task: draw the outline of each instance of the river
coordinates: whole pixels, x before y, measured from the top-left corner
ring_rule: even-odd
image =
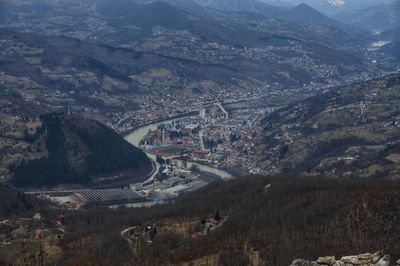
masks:
[[[169,123],[176,120],[183,119],[181,118],[172,119],[163,121],[162,122],[158,122],[141,127],[138,128],[131,133],[126,136],[125,139],[132,144],[137,147],[139,147],[140,142],[150,130],[156,130],[159,125]],[[207,172],[220,176],[224,180],[235,178],[231,174],[226,171],[209,166],[193,162],[188,162],[186,166],[190,167],[194,165],[198,167],[200,171]],[[152,159],[152,160],[156,162],[156,167],[158,173],[159,165],[155,160],[156,156],[151,154],[147,153],[148,157]],[[176,160],[174,160],[180,162],[182,161]]]

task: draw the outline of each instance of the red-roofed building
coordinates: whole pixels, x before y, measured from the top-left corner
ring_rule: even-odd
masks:
[[[203,158],[203,159],[210,155],[210,151],[208,150],[194,150],[192,153],[192,155],[199,158]]]

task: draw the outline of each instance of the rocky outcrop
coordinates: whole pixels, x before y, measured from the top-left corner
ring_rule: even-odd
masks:
[[[333,256],[320,257],[315,261],[311,261],[300,259],[294,260],[290,266],[350,266],[390,266],[391,257],[387,254],[384,254],[383,251],[379,251],[375,253],[366,253],[358,255],[348,256],[344,256],[339,260],[335,260],[337,259]],[[396,263],[397,266],[400,266],[400,258]]]
[[[330,256],[326,257],[320,257],[317,259],[317,263],[320,264],[327,265],[331,265],[335,264],[336,260],[335,256]]]

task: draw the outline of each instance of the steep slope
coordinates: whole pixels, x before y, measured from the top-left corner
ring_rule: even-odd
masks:
[[[195,0],[198,4],[206,6],[217,9],[231,11],[240,11],[245,10],[252,11],[256,11],[256,2],[258,1],[250,0]]]
[[[203,41],[218,42],[234,45],[249,45],[260,42],[256,33],[250,31],[245,28],[240,28],[213,21],[203,13],[203,16],[191,13],[186,10],[187,3],[183,3],[179,1],[163,2],[157,1],[144,4],[139,4],[125,0],[120,0],[116,3],[110,0],[104,0],[96,2],[95,6],[98,13],[105,18],[105,22],[111,26],[119,29],[128,34],[123,40],[123,36],[113,34],[114,44],[119,46],[122,42],[126,42],[134,37],[137,41],[149,38],[156,31],[161,31],[165,30],[173,32],[187,31],[197,36],[201,36]],[[101,34],[98,34],[97,38],[102,38]],[[126,32],[126,28],[132,30]]]
[[[124,0],[111,1],[103,0],[97,4],[97,9],[100,14],[107,17],[111,20],[113,25],[118,27],[126,25],[135,25],[147,30],[151,29],[155,26],[162,25],[168,28],[180,30],[186,29],[190,27],[190,22],[185,13],[163,2],[157,2],[146,5],[136,4],[136,3]]]
[[[39,124],[34,121],[34,118],[44,113],[44,110],[38,106],[27,103],[20,95],[0,85],[0,182],[6,181],[10,176],[9,165],[17,161],[22,160],[22,153],[30,145],[23,138],[24,132],[34,131]]]
[[[326,25],[339,26],[339,23],[327,17],[315,9],[310,6],[306,4],[303,3],[291,9],[290,9],[287,15],[287,20],[295,21],[307,23],[312,23]]]
[[[252,13],[252,18],[255,19],[259,15],[263,16],[265,21],[261,24],[265,24],[268,19],[269,24],[274,19],[279,20],[281,24],[284,22],[289,24],[290,27],[285,26],[285,31],[282,27],[281,31],[288,33],[299,38],[307,36],[308,40],[314,40],[318,39],[319,42],[324,43],[328,42],[331,37],[341,40],[342,45],[347,46],[347,43],[352,43],[354,48],[355,44],[359,45],[366,42],[365,37],[349,28],[346,24],[334,20],[326,16],[307,4],[300,3],[298,6],[277,6],[254,0],[240,1],[224,1],[220,0],[206,1],[198,0],[197,3],[203,6],[203,9],[199,7],[195,8],[191,4],[189,8],[186,1],[184,5],[180,1],[172,0],[165,0],[173,5],[193,12],[197,12],[192,9],[199,10],[199,15],[206,17],[212,17],[217,20],[221,19],[214,16],[225,16],[231,12],[240,13],[244,11]],[[306,32],[301,32],[304,26],[309,27],[309,30],[313,29],[313,37]],[[319,39],[315,33],[320,31],[326,32],[322,34],[325,39]],[[222,23],[225,24],[233,16],[231,15]],[[277,25],[269,25],[272,31]],[[219,10],[219,12],[213,11],[212,8]],[[326,36],[329,31],[330,37]],[[248,39],[247,35],[244,39]]]
[[[94,257],[106,264],[113,264],[113,260],[118,260],[118,264],[143,265],[223,265],[229,266],[262,265],[288,266],[295,258],[313,259],[323,254],[334,255],[339,258],[345,255],[374,250],[383,250],[392,255],[395,262],[400,256],[398,245],[400,230],[398,223],[400,215],[399,203],[400,203],[399,182],[377,181],[359,181],[303,177],[276,176],[278,177],[247,177],[231,182],[218,182],[198,191],[178,199],[173,204],[143,209],[112,211],[108,210],[83,212],[74,219],[73,214],[66,216],[68,234],[63,247],[67,249],[66,257],[77,254],[74,258],[76,264],[85,264]],[[210,219],[227,216],[227,220],[205,235],[195,233],[201,232]],[[121,231],[134,225],[138,230],[131,234],[132,246],[124,239],[120,237]],[[141,251],[132,254],[132,249]]]
[[[385,44],[384,46],[380,47],[381,50],[389,54],[394,56],[397,60],[400,58],[400,26],[384,32],[383,32],[379,35],[379,39],[383,40]]]
[[[311,81],[325,82],[332,77],[339,79],[364,70],[366,62],[357,56],[346,53],[313,40],[304,40],[294,36],[281,33],[278,24],[273,32],[259,32],[248,30],[240,31],[241,27],[225,32],[224,37],[218,34],[223,30],[217,26],[208,31],[208,36],[215,39],[219,38],[220,42],[215,43],[186,31],[168,32],[155,32],[143,43],[134,41],[126,45],[129,49],[111,47],[64,37],[50,37],[32,34],[24,34],[1,30],[0,57],[3,63],[0,67],[3,85],[23,95],[26,100],[34,104],[40,104],[54,111],[66,111],[68,104],[76,111],[115,113],[137,109],[145,97],[151,95],[156,99],[172,93],[190,93],[194,86],[201,86],[202,82],[211,81],[220,87],[228,87],[232,90],[245,90],[257,87],[266,82],[276,82],[297,88],[299,84],[307,83]],[[236,45],[243,38],[248,41],[257,40],[249,51],[247,46]],[[319,65],[330,68],[331,75],[327,77],[319,72]],[[304,28],[297,33],[312,39],[313,34],[308,28]],[[289,25],[285,25],[285,30],[296,31]],[[208,23],[198,27],[213,28]],[[333,35],[325,41],[336,39]],[[165,75],[157,75],[161,70]],[[133,51],[139,48],[143,51]]]
[[[396,75],[327,92],[282,109],[265,117],[263,122],[265,129],[260,141],[261,145],[259,151],[260,166],[271,171],[276,167],[281,170],[313,173],[324,173],[328,175],[339,176],[368,177],[383,177],[398,178],[400,174],[400,144],[400,136],[399,132],[400,120],[399,108],[400,104],[400,75]]]
[[[3,63],[0,67],[1,71],[2,86],[24,95],[26,100],[36,105],[38,103],[55,111],[62,110],[66,111],[68,105],[73,106],[75,111],[86,110],[100,110],[106,112],[118,112],[138,108],[138,99],[142,98],[144,93],[152,92],[155,94],[165,92],[165,86],[167,81],[170,87],[181,90],[185,83],[191,83],[203,80],[212,80],[222,85],[226,83],[232,85],[231,78],[235,77],[238,81],[249,79],[232,67],[214,64],[203,64],[199,62],[160,55],[150,52],[136,52],[131,50],[98,45],[64,37],[49,37],[30,34],[24,34],[1,30],[0,48],[3,52],[0,57]],[[141,84],[138,80],[140,76],[152,70],[162,68],[169,72],[171,79],[159,84]],[[192,70],[196,68],[196,74]]]
[[[119,105],[111,104],[99,99],[99,94],[107,93],[109,98],[117,99],[117,95],[129,95],[133,97],[138,96],[138,86],[128,75],[107,61],[107,53],[112,53],[112,49],[84,44],[78,40],[61,37],[47,37],[29,34],[22,34],[1,30],[0,56],[3,63],[0,67],[1,71],[2,86],[23,94],[25,99],[34,104],[38,102],[43,106],[50,107],[54,110],[66,109],[67,103],[75,105],[78,109],[89,108],[93,109],[98,108],[109,111],[125,109],[126,104],[131,104],[134,108],[138,105],[128,100],[121,100]],[[94,55],[102,51],[102,55]],[[134,52],[130,56],[137,56]],[[45,97],[50,95],[53,97]]]
[[[23,186],[55,185],[62,183],[85,183],[89,185],[105,185],[109,183],[122,183],[143,179],[153,169],[150,161],[143,152],[132,146],[121,137],[110,129],[97,122],[74,115],[45,115],[49,111],[45,108],[25,101],[20,95],[5,87],[0,84],[0,182],[9,182]],[[97,177],[105,177],[102,182],[98,182]]]
[[[395,41],[400,41],[400,26],[399,26],[392,29],[382,32],[379,36],[386,39],[386,40]]]
[[[30,145],[26,147],[22,161],[13,164],[9,167],[14,174],[13,182],[18,186],[30,186],[53,185],[65,183],[79,183],[84,184],[94,180],[99,177],[115,176],[110,179],[105,178],[104,183],[118,181],[126,176],[121,177],[115,174],[126,172],[135,180],[145,179],[152,169],[151,162],[143,152],[131,145],[116,133],[97,122],[85,119],[75,115],[48,114],[41,117],[39,124],[34,131],[25,131],[23,138]]]
[[[265,16],[284,20],[305,23],[311,23],[324,25],[339,26],[339,23],[327,17],[307,4],[301,3],[300,4],[290,8],[286,7],[281,7],[272,5],[262,2],[255,0],[244,0],[246,1],[239,0],[235,1],[213,0],[196,0],[201,5],[221,10],[228,11],[249,11],[261,14]]]
[[[26,195],[23,193],[2,185],[0,185],[0,217],[3,219],[7,218],[12,218],[17,217],[21,215],[29,215],[28,217],[33,216],[35,211],[37,211],[41,208],[45,208],[43,203],[38,200]],[[2,229],[0,223],[0,230]]]
[[[291,9],[281,8],[254,0],[227,1],[219,0],[193,2],[195,1],[171,0],[158,1],[152,0],[121,0],[117,2],[109,0],[94,0],[82,1],[72,0],[71,4],[67,4],[63,1],[57,2],[47,0],[26,2],[22,0],[11,2],[3,3],[3,22],[0,22],[3,26],[15,30],[33,32],[48,35],[63,35],[89,41],[99,42],[114,46],[120,46],[134,40],[139,41],[149,37],[155,30],[159,32],[163,30],[178,31],[186,30],[209,41],[219,41],[223,40],[234,45],[250,45],[259,42],[254,34],[248,31],[248,25],[240,28],[231,22],[233,16],[229,16],[223,21],[217,21],[212,15],[216,12],[210,6],[221,6],[220,10],[226,15],[227,11],[249,11],[267,16],[292,22],[298,18],[300,23],[305,23],[304,17],[308,16],[308,21],[313,24],[332,25],[341,27],[341,25],[308,6],[300,5]],[[238,30],[243,38],[237,38]],[[45,18],[49,23],[40,23]],[[299,27],[291,23],[293,28]],[[343,36],[350,32],[342,32]],[[296,28],[291,32],[296,33]],[[303,36],[299,32],[298,37]],[[29,9],[33,11],[25,12]]]
[[[334,18],[341,21],[344,23],[363,29],[374,31],[382,31],[387,30],[400,25],[400,1],[397,0],[392,3],[377,3],[376,5],[360,10],[352,10],[336,14]]]
[[[339,13],[345,12],[365,9],[372,6],[379,4],[388,4],[397,0],[280,0],[261,0],[264,2],[271,3],[275,3],[275,5],[283,6],[284,5],[297,5],[305,3],[311,6],[319,11],[329,15],[334,16]]]

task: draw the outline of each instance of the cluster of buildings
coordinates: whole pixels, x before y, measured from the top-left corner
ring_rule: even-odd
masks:
[[[142,142],[146,147],[165,145],[171,144],[176,145],[183,145],[188,148],[193,149],[197,147],[195,141],[193,137],[199,128],[199,124],[197,122],[187,118],[184,118],[176,121],[172,121],[170,124],[166,124],[160,125],[155,131],[150,131]]]
[[[205,148],[211,152],[206,155],[199,156],[196,153],[192,154],[194,160],[201,160],[216,167],[236,172],[244,173],[255,172],[259,171],[253,165],[252,155],[254,155],[256,146],[255,143],[255,136],[262,131],[259,125],[259,119],[264,115],[266,111],[262,109],[244,109],[231,112],[230,116],[219,115],[217,118],[211,114],[202,127],[202,135]]]
[[[21,242],[32,241],[50,236],[56,236],[59,240],[63,237],[65,228],[64,227],[65,217],[62,215],[55,219],[50,219],[44,216],[40,213],[37,213],[30,218],[18,218],[5,220],[0,222],[0,246],[6,247],[11,245],[15,242]]]
[[[210,218],[207,220],[202,220],[200,224],[201,224],[200,230],[192,234],[191,237],[193,239],[197,239],[205,236],[209,234],[213,231],[219,228],[225,223],[228,218],[228,216],[222,216],[224,217],[218,216],[219,217],[213,216],[215,217]]]
[[[254,155],[256,147],[255,142],[255,136],[262,131],[259,125],[260,118],[268,111],[265,109],[243,109],[228,111],[220,104],[216,104],[201,108],[198,115],[179,119],[167,124],[160,125],[157,129],[148,133],[145,137],[142,143],[145,150],[166,157],[173,157],[185,155],[188,159],[219,168],[248,173],[256,173],[260,171],[253,163],[252,156]],[[180,147],[182,152],[174,153]],[[157,153],[157,151],[162,151],[165,153]],[[168,154],[168,150],[174,151]]]
[[[166,162],[160,166],[159,171],[155,178],[146,182],[132,185],[136,190],[146,194],[152,200],[157,202],[172,199],[183,194],[194,191],[208,184],[209,182],[202,179],[201,175],[186,168],[178,166],[172,163],[168,163]]]
[[[52,201],[58,204],[59,207],[65,209],[80,209],[87,205],[98,205],[114,207],[117,206],[147,206],[174,198],[185,193],[193,191],[207,185],[209,182],[202,179],[200,175],[191,171],[191,170],[168,163],[163,163],[159,168],[155,177],[139,183],[131,184],[127,187],[104,189],[88,189],[64,191],[52,191],[37,193],[40,198]]]
[[[65,191],[51,191],[40,194],[39,197],[49,200],[57,204],[60,208],[73,210],[80,209],[86,205],[119,205],[144,202],[150,201],[145,194],[128,187],[121,187],[123,188],[99,189],[88,189]]]
[[[273,91],[276,85],[268,85],[249,88],[245,88],[247,90],[230,88],[222,86],[215,90],[205,90],[198,94],[190,95],[186,95],[184,91],[171,94],[167,92],[159,91],[156,98],[145,95],[143,102],[140,104],[139,109],[130,111],[113,113],[108,125],[119,132],[126,132],[138,127],[148,124],[190,114],[197,114],[204,106],[208,106],[222,101],[230,104],[246,102],[253,102],[253,106],[262,105],[261,101],[265,95]],[[287,92],[282,89],[284,95]]]

